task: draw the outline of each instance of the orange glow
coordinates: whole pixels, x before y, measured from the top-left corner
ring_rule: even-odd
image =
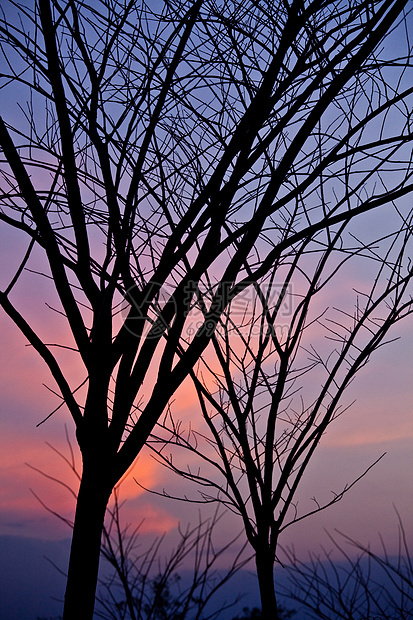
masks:
[[[0,314],[3,354],[1,358],[0,387],[2,398],[3,422],[0,440],[2,455],[0,474],[0,534],[34,536],[45,539],[70,537],[70,529],[44,509],[30,492],[31,488],[54,511],[69,519],[73,519],[75,500],[66,489],[27,467],[26,462],[68,484],[75,490],[78,482],[63,460],[45,445],[46,440],[67,456],[63,422],[67,422],[71,434],[73,426],[64,407],[45,424],[36,429],[35,425],[47,416],[60,401],[41,384],[54,385],[46,366],[6,316]],[[344,405],[356,398],[356,404],[332,425],[322,440],[320,450],[326,449],[327,458],[309,479],[308,493],[304,491],[305,497],[311,497],[320,471],[332,471],[332,488],[340,489],[334,474],[340,475],[341,465],[334,461],[334,451],[352,455],[351,462],[354,469],[343,482],[349,481],[383,452],[389,450],[394,454],[413,438],[411,364],[412,336],[411,323],[407,322],[396,328],[396,332],[403,335],[401,342],[379,351],[344,397]],[[161,490],[175,489],[178,496],[180,482],[156,463],[149,450],[144,450],[120,487],[120,501],[126,500],[121,515],[122,523],[138,524],[143,518],[142,533],[159,534],[175,528],[179,520],[194,520],[189,507],[183,503],[174,508],[158,499],[151,504],[151,496],[135,483],[134,476],[144,488]],[[398,506],[402,504],[406,486],[395,466],[391,468],[384,463],[377,471],[377,478],[369,477],[363,492],[369,489],[369,505],[382,506],[384,493],[391,509],[393,500]],[[360,522],[361,537],[368,541],[371,516],[363,507],[364,499],[355,502],[357,491],[353,494],[324,520],[324,513],[320,522],[350,532]],[[196,429],[203,428],[196,391],[188,378],[175,394],[171,406],[174,417]],[[349,294],[353,286],[363,290],[363,283],[343,278],[338,287],[330,289],[334,303],[320,295],[311,309],[314,315],[321,313],[328,304],[349,309],[354,306],[355,294]],[[64,318],[46,309],[35,318],[43,332],[50,328],[50,341],[64,342],[68,339]],[[76,355],[69,351],[59,351],[58,355],[73,386],[84,377]],[[324,330],[315,323],[308,331],[308,340],[323,351],[326,345]],[[374,527],[384,532],[387,521],[394,521],[393,513],[387,515],[377,507],[376,514],[383,514],[382,521]],[[309,540],[306,523],[300,544],[318,544],[313,534]],[[200,375],[213,390],[213,376],[200,366]],[[215,353],[208,349],[206,358],[212,370],[216,369]],[[194,455],[182,455],[185,465],[197,466]],[[375,481],[387,471],[389,478],[386,488]],[[156,381],[156,359],[149,375]],[[150,380],[145,386],[145,397],[149,397],[151,389]],[[364,463],[365,452],[371,449],[373,455]],[[318,389],[324,378],[320,372],[319,380],[313,389]],[[32,314],[38,311],[38,306],[31,311],[29,299],[26,304]],[[234,337],[234,349],[238,350],[238,342]],[[296,529],[291,529],[297,543]],[[190,495],[197,494],[192,486]]]
[[[2,465],[0,471],[0,511],[2,515],[0,523],[0,535],[10,535],[37,536],[48,539],[70,536],[69,528],[47,511],[30,491],[30,488],[48,508],[69,521],[73,520],[75,504],[74,495],[55,480],[61,481],[76,492],[78,485],[78,480],[67,464],[55,452],[42,442],[37,442],[29,437],[17,437],[13,434],[2,435]],[[134,467],[121,482],[119,491],[120,501],[125,501],[121,516],[123,522],[136,523],[145,518],[141,528],[142,532],[159,534],[176,527],[177,519],[170,516],[166,511],[153,507],[147,502],[142,506],[140,498],[145,492],[135,481],[135,476],[145,488],[155,488],[159,482],[161,470],[150,454],[141,454]],[[53,442],[56,448],[68,458],[68,449],[61,439]],[[28,466],[27,463],[44,473],[45,476]],[[80,459],[78,454],[76,466],[80,466]],[[135,504],[139,497],[139,506]]]
[[[139,531],[142,534],[146,534],[161,535],[170,531],[177,527],[179,521],[172,516],[165,510],[156,507],[148,502],[144,502],[137,504],[134,502],[125,502],[122,506],[120,514],[121,522],[124,526],[129,523],[133,526],[140,524]],[[125,499],[121,493],[120,502]]]

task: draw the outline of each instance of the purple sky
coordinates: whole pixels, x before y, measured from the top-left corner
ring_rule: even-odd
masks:
[[[62,486],[41,475],[36,469],[75,488],[77,479],[50,445],[65,454],[69,454],[65,434],[65,424],[73,447],[77,464],[81,462],[75,442],[72,422],[64,407],[40,427],[36,426],[56,407],[56,398],[43,384],[53,387],[46,367],[8,318],[0,312],[0,327],[2,338],[0,365],[1,422],[0,437],[0,533],[2,574],[0,581],[0,617],[9,620],[35,620],[36,616],[59,614],[60,605],[48,599],[63,588],[63,579],[42,557],[50,555],[64,570],[70,531],[64,523],[45,510],[31,490],[52,510],[69,520],[73,518],[74,499]],[[297,497],[300,514],[315,508],[314,497],[321,503],[330,501],[333,492],[340,492],[384,453],[384,457],[338,504],[287,529],[280,539],[281,546],[294,545],[299,556],[305,559],[307,552],[319,552],[320,545],[331,546],[325,531],[340,530],[379,551],[381,533],[389,554],[397,553],[398,545],[396,507],[404,522],[408,539],[413,538],[413,481],[413,381],[412,373],[413,321],[411,317],[393,331],[392,336],[400,339],[379,350],[346,393],[344,403],[356,402],[328,430],[309,467]],[[164,489],[172,495],[196,495],[196,490],[157,464],[148,450],[144,450],[121,489],[121,498],[128,500],[122,512],[125,522],[135,523],[144,519],[141,531],[145,542],[167,531],[173,539],[178,524],[197,523],[199,506],[172,501],[146,493],[133,480],[134,475],[143,486],[160,492]],[[15,299],[26,309],[39,332],[49,342],[66,341],[66,327],[61,317],[45,306],[51,288],[45,278],[30,273],[22,277]],[[14,271],[27,246],[20,233],[1,226],[0,230],[1,290]],[[195,421],[199,413],[193,392],[182,390],[174,405],[174,414],[186,423]],[[345,291],[363,284],[369,273],[347,271],[338,282],[331,304],[346,304]],[[222,520],[217,536],[217,544],[223,543],[242,527],[241,520],[232,514]],[[61,357],[68,375],[75,384],[83,379],[73,355],[64,352]],[[386,228],[386,213],[375,218],[374,225],[378,231]],[[371,219],[366,219],[363,226],[371,226]],[[6,114],[14,114],[8,104]]]

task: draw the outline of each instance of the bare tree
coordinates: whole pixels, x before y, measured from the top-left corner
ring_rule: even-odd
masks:
[[[196,376],[199,360],[213,347],[227,374],[228,362],[219,352],[214,332],[240,296],[280,281],[289,283],[297,269],[309,289],[295,311],[293,329],[283,341],[272,334],[276,314],[284,295],[262,305],[263,335],[252,381],[257,383],[268,340],[276,348],[280,363],[273,378],[274,403],[284,402],[288,376],[314,293],[330,280],[346,257],[368,255],[381,264],[374,295],[368,293],[341,342],[348,360],[358,345],[354,370],[358,369],[383,339],[389,327],[410,309],[405,297],[411,273],[407,256],[411,225],[406,197],[411,193],[411,52],[409,40],[402,42],[407,0],[238,2],[206,0],[125,1],[38,0],[33,6],[11,0],[2,5],[0,36],[4,109],[0,123],[2,158],[1,220],[28,240],[20,246],[20,264],[0,293],[1,306],[50,368],[60,400],[73,418],[83,463],[75,517],[63,619],[92,618],[105,509],[114,486],[133,463],[174,394],[192,374],[203,403],[202,379]],[[36,331],[28,308],[17,305],[21,276],[38,271],[50,280],[54,293],[44,300],[62,314],[73,340],[51,343]],[[324,402],[338,379],[333,372],[311,410],[306,405],[296,418],[301,439],[285,452],[290,473],[302,456],[307,463],[343,392],[335,390],[326,416]],[[351,238],[358,220],[383,209],[391,222],[382,243]],[[270,537],[270,554],[257,555],[259,571],[266,580],[277,537],[266,510],[259,512],[264,529],[247,535],[257,541]],[[85,371],[81,385],[72,385],[61,347],[71,351]],[[267,435],[265,478],[271,478],[275,415],[271,415]],[[369,322],[367,351],[353,339]],[[380,305],[390,304],[384,323],[374,321]],[[266,485],[257,507],[275,502]],[[253,387],[245,411],[250,412],[256,391]],[[398,41],[395,52],[386,43],[386,36]],[[274,610],[275,599],[270,596],[263,607]],[[275,494],[280,501],[286,473]],[[299,467],[291,495],[302,478]],[[237,379],[226,377],[229,391]],[[194,326],[193,319],[198,310],[201,318]],[[354,373],[348,370],[344,387]]]
[[[102,554],[113,569],[112,575],[102,579],[97,598],[99,605],[97,612],[98,617],[108,620],[154,620],[158,619],[171,620],[213,620],[219,618],[222,612],[234,606],[240,597],[231,593],[219,610],[212,604],[218,591],[226,587],[233,576],[248,563],[250,558],[245,555],[245,544],[239,547],[228,570],[218,569],[220,560],[235,544],[240,537],[240,533],[220,547],[215,547],[214,533],[222,516],[216,512],[211,518],[204,521],[200,518],[197,526],[180,530],[177,544],[168,557],[162,558],[162,545],[164,537],[157,538],[149,548],[142,550],[139,538],[140,525],[131,529],[129,525],[123,526],[121,520],[121,505],[115,492],[115,500],[109,512],[109,519],[104,529]],[[187,579],[182,579],[180,571],[184,568],[191,573]]]
[[[273,306],[269,306],[269,295],[274,293],[274,287],[259,288],[253,301],[240,316],[230,307],[226,318],[215,331],[213,342],[216,357],[203,361],[197,372],[192,374],[205,424],[187,427],[175,419],[170,410],[159,423],[149,442],[156,452],[159,461],[187,480],[198,483],[199,495],[190,499],[196,502],[217,502],[241,516],[247,538],[254,552],[262,606],[266,619],[276,607],[276,591],[273,574],[280,534],[291,525],[336,503],[381,459],[382,455],[355,479],[337,492],[324,504],[314,499],[314,509],[299,511],[296,502],[297,490],[314,453],[329,425],[346,410],[342,397],[355,376],[365,365],[374,351],[385,344],[389,329],[412,312],[411,295],[407,293],[411,275],[401,274],[400,267],[411,233],[410,225],[388,239],[376,240],[373,260],[378,262],[378,272],[369,289],[355,292],[354,312],[326,308],[312,316],[310,307],[348,260],[346,250],[343,258],[334,260],[333,253],[340,234],[333,235],[330,243],[325,243],[318,262],[313,265],[304,257],[305,272],[299,259],[293,260]],[[308,288],[301,287],[295,309],[292,300],[287,300],[290,282],[300,280],[300,272],[305,274]],[[363,255],[370,261],[368,247],[358,246],[354,256],[359,266]],[[284,301],[290,313],[283,326],[279,322]],[[185,455],[179,455],[176,448],[184,449]],[[379,260],[379,247],[385,255]],[[323,297],[323,303],[327,303],[328,295]],[[186,492],[184,500],[190,501]]]
[[[389,620],[407,620],[412,617],[413,607],[413,564],[403,524],[398,514],[399,548],[397,556],[391,556],[387,551],[385,543],[381,536],[382,553],[373,552],[370,547],[337,531],[335,536],[329,536],[338,557],[333,558],[330,550],[324,549],[321,555],[311,554],[307,562],[298,559],[295,549],[283,549],[290,583],[283,594],[302,604],[309,612],[311,617],[323,620],[334,618],[359,620],[377,617]],[[358,555],[352,555],[355,549]]]
[[[217,610],[217,593],[228,585],[229,581],[250,562],[251,556],[245,553],[247,542],[240,543],[241,531],[219,545],[216,544],[215,535],[223,515],[216,510],[209,519],[198,515],[198,524],[194,527],[188,524],[184,528],[179,523],[175,537],[177,541],[174,548],[166,550],[165,534],[149,541],[144,539],[141,531],[145,517],[136,525],[124,522],[124,501],[119,500],[124,479],[114,489],[107,509],[102,538],[101,555],[104,560],[98,583],[96,617],[109,620],[213,620],[232,607],[242,598],[242,594],[236,594],[233,590],[222,602]],[[66,427],[67,450],[63,452],[48,444],[49,448],[63,461],[77,483],[81,480],[75,453]],[[62,488],[76,500],[78,495],[72,485],[32,465],[28,464],[31,469]],[[55,510],[32,491],[44,509],[73,529],[73,522]],[[58,566],[51,562],[58,572],[66,576],[65,572]],[[186,573],[182,579],[182,569]]]

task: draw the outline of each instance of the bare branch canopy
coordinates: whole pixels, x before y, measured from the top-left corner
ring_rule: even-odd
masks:
[[[92,618],[103,520],[110,493],[151,437],[183,445],[185,441],[165,414],[177,390],[191,381],[199,397],[199,419],[205,421],[223,484],[199,477],[199,483],[215,487],[225,504],[241,514],[249,541],[256,552],[263,608],[274,608],[272,572],[278,535],[290,521],[295,491],[327,426],[340,410],[343,392],[374,351],[384,343],[391,327],[411,312],[412,176],[412,50],[408,34],[409,4],[406,0],[293,1],[137,0],[39,0],[34,4],[9,0],[1,8],[0,222],[3,229],[19,233],[19,267],[3,273],[0,305],[48,366],[58,391],[73,420],[83,461],[65,603],[64,620]],[[70,336],[56,348],[44,341],[15,293],[26,273],[45,276],[51,285],[50,303],[63,315]],[[313,310],[314,300],[322,297],[350,264],[366,266],[370,281],[337,316]],[[325,373],[319,392],[298,406],[296,387],[316,367]],[[73,385],[59,354],[61,345],[71,349],[83,371],[83,386]],[[323,327],[334,346],[328,355],[306,337],[314,326]],[[186,448],[196,450],[192,436]]]

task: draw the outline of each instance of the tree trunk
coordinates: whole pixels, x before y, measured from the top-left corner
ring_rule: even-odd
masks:
[[[102,530],[106,508],[111,492],[104,483],[105,477],[103,471],[98,471],[98,467],[94,467],[92,472],[83,471],[77,502],[75,520],[73,532],[64,605],[63,620],[92,620],[94,608],[99,565]]]
[[[274,561],[272,555],[267,548],[256,552],[256,564],[261,603],[262,615],[263,620],[277,620],[277,607],[274,580]]]

